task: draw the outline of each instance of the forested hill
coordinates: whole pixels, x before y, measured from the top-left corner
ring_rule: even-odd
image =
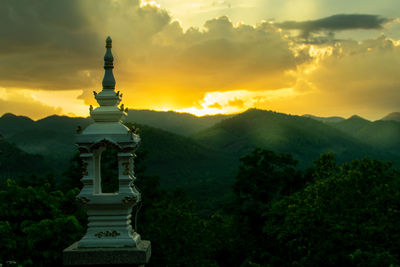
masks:
[[[17,116],[10,113],[5,113],[0,119],[0,132],[3,136],[7,137],[26,131],[32,131],[37,130],[46,131],[54,131],[60,133],[75,133],[76,129],[78,125],[85,127],[91,123],[92,123],[92,120],[88,118],[71,117],[54,115],[35,121],[25,116]]]
[[[148,110],[130,110],[128,117],[124,120],[127,122],[134,122],[140,124],[144,124],[153,127],[158,128],[175,133],[181,135],[188,136],[213,125],[218,122],[222,120],[233,116],[234,115],[214,115],[198,117],[188,113],[179,113],[172,111],[163,112]]]
[[[400,112],[394,112],[392,113],[391,113],[382,118],[381,120],[388,121],[398,121],[399,123],[400,119]]]
[[[325,123],[358,140],[377,149],[382,149],[388,152],[394,153],[397,157],[400,152],[400,121],[396,120],[398,113],[391,113],[380,120],[374,121],[370,121],[356,115],[349,117],[351,118],[336,121],[328,120],[324,120]]]
[[[355,129],[353,128],[351,123],[344,125],[345,121],[344,121],[333,126],[354,137],[368,144],[385,149],[394,153],[399,153],[400,149],[400,122],[389,120],[387,121],[381,120],[373,122],[361,121],[359,126]]]
[[[31,154],[23,151],[13,144],[10,143],[1,138],[0,139],[0,183],[4,183],[6,179],[11,178],[16,178],[18,175],[36,173],[45,174],[53,171],[50,165],[43,156],[36,154]]]
[[[161,176],[161,186],[166,189],[173,189],[177,187],[183,187],[187,189],[197,198],[207,199],[210,195],[222,197],[228,190],[226,190],[233,181],[237,169],[238,159],[223,151],[207,147],[190,138],[172,133],[161,129],[135,123],[135,127],[139,128],[142,141],[137,152],[146,155],[143,163],[146,167],[147,173]],[[90,119],[78,118],[71,118],[63,116],[51,116],[35,122],[26,117],[15,116],[9,113],[0,118],[0,132],[8,142],[15,144],[18,148],[30,153],[39,154],[51,164],[50,168],[41,168],[47,170],[52,169],[58,178],[68,168],[71,158],[78,152],[75,143],[75,134],[78,126],[85,127],[91,123]],[[41,172],[36,169],[32,172]],[[10,128],[14,129],[8,132]]]
[[[138,151],[147,153],[144,163],[148,173],[160,175],[162,188],[170,189],[183,186],[197,199],[210,199],[214,197],[223,197],[225,193],[229,192],[241,157],[249,153],[255,148],[269,149],[281,153],[289,153],[300,162],[300,166],[304,168],[311,165],[313,160],[323,153],[334,152],[340,162],[365,157],[397,161],[400,157],[400,123],[395,121],[384,121],[370,122],[358,117],[347,119],[325,120],[295,116],[269,111],[252,109],[234,116],[226,116],[222,115],[202,117],[172,112],[140,111],[130,110],[127,121],[133,121],[141,130],[142,143]],[[0,133],[8,143],[13,143],[20,149],[28,153],[42,155],[60,175],[68,167],[70,160],[77,151],[74,144],[77,125],[83,128],[93,122],[88,118],[72,118],[64,116],[52,116],[36,121],[20,116],[5,114],[0,119]]]
[[[356,134],[357,126],[354,130],[354,134],[349,128],[346,132],[338,126],[342,123],[348,122],[348,120],[340,121],[336,124],[330,123],[324,123],[318,120],[299,116],[293,116],[285,114],[268,111],[252,109],[228,119],[222,121],[207,129],[193,135],[194,139],[201,143],[230,152],[239,157],[249,153],[256,147],[292,154],[301,164],[306,166],[310,164],[312,160],[317,157],[322,153],[331,152],[335,153],[340,161],[346,161],[355,158],[369,157],[387,160],[393,160],[396,158],[393,153],[386,151],[384,146],[378,146],[376,143],[370,144]],[[394,131],[391,133],[398,136],[397,140],[391,139],[391,142],[397,143],[400,136],[400,132]],[[379,126],[386,127],[386,124],[377,126],[371,134],[380,130]],[[400,122],[395,124],[400,127]]]

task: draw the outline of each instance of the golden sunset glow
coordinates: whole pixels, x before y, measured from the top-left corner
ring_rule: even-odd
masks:
[[[177,109],[174,111],[181,112],[185,112],[194,114],[198,116],[220,114],[230,114],[239,113],[251,108],[256,108],[270,104],[274,102],[279,102],[280,99],[294,97],[296,94],[291,87],[286,89],[283,89],[271,91],[270,90],[258,92],[254,92],[243,90],[220,92],[214,92],[206,93],[205,97],[198,103],[200,107],[196,107]]]
[[[372,119],[399,109],[400,89],[400,13],[400,2],[388,0],[377,9],[377,2],[370,0],[355,4],[342,0],[327,4],[314,0],[286,1],[271,0],[227,1],[200,0],[196,1],[162,0],[140,1],[136,0],[106,1],[96,2],[88,0],[82,1],[49,2],[53,12],[42,18],[34,14],[43,14],[41,5],[29,7],[10,2],[6,3],[16,14],[3,13],[0,22],[16,32],[12,36],[0,28],[0,34],[7,37],[3,42],[0,65],[0,113],[10,112],[38,119],[53,114],[85,117],[89,115],[88,105],[96,105],[92,91],[100,91],[103,72],[104,39],[108,35],[112,36],[115,61],[116,90],[123,92],[123,103],[131,109],[171,110],[201,115],[238,113],[253,108],[273,110],[295,114],[335,115],[348,116],[356,114]],[[17,24],[14,18],[21,18]]]

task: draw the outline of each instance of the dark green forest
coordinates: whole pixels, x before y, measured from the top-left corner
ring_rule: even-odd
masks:
[[[325,154],[315,160],[312,167],[304,171],[298,169],[296,161],[288,154],[278,154],[267,150],[257,149],[243,157],[233,187],[234,196],[223,211],[204,216],[198,214],[195,202],[181,189],[166,191],[160,188],[159,177],[147,175],[142,164],[144,155],[139,154],[137,164],[137,185],[142,190],[143,202],[136,230],[146,239],[151,239],[153,250],[150,266],[366,266],[386,266],[399,264],[400,235],[399,231],[400,211],[399,172],[388,163],[369,159],[356,160],[337,165],[333,154]],[[85,231],[86,219],[85,212],[75,203],[75,196],[79,192],[81,167],[78,157],[74,157],[60,184],[56,184],[52,175],[40,176],[32,175],[22,176],[3,185],[0,192],[1,213],[0,232],[0,258],[3,263],[11,260],[26,266],[56,266],[61,264],[62,250],[82,237]]]
[[[139,126],[143,142],[135,161],[136,183],[142,194],[142,202],[133,212],[133,218],[139,208],[137,225],[132,225],[143,238],[152,242],[152,255],[149,266],[400,266],[400,176],[396,159],[400,150],[396,150],[398,121],[346,123],[346,119],[324,122],[309,118],[256,110],[250,111],[228,118],[221,118],[195,133],[184,136],[143,124]],[[61,118],[65,127],[58,127],[60,116],[36,122],[20,117],[5,115],[8,125],[0,117],[0,132],[3,137],[0,142],[0,263],[11,261],[24,266],[56,266],[62,263],[62,250],[81,238],[85,232],[86,214],[74,199],[81,187],[81,163],[73,145],[73,132],[78,124],[84,126],[91,122],[86,119]],[[116,177],[112,154],[105,154],[102,176],[106,185],[108,177]],[[61,150],[61,155],[51,156],[51,151]],[[374,135],[369,129],[380,129]],[[168,164],[174,170],[167,172]]]

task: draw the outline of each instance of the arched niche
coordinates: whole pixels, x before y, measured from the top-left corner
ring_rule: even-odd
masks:
[[[102,152],[100,156],[100,173],[101,193],[117,193],[119,190],[119,184],[118,175],[119,177],[118,168],[118,152],[115,148],[107,147]]]
[[[107,140],[104,140],[92,147],[94,168],[93,183],[94,194],[100,194],[119,193],[119,162],[118,153],[121,148],[117,145]]]

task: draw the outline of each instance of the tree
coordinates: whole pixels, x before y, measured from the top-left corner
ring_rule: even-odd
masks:
[[[392,168],[391,164],[369,159],[357,160],[337,166],[331,156],[323,155],[315,164],[313,171],[314,182],[303,189],[274,203],[271,209],[264,210],[263,217],[264,221],[263,236],[271,242],[276,249],[273,255],[280,255],[274,259],[271,255],[263,261],[283,265],[310,266],[388,266],[392,264],[399,265],[400,239],[400,198],[399,185],[400,179],[398,171]]]
[[[9,179],[6,190],[0,190],[0,242],[2,250],[0,254],[0,262],[4,262],[10,260],[15,260],[19,264],[26,266],[32,265],[39,266],[56,266],[61,264],[61,256],[62,250],[82,236],[84,229],[79,223],[74,215],[79,213],[78,207],[73,208],[70,203],[71,197],[76,195],[79,190],[74,190],[64,193],[58,190],[52,190],[52,185],[44,178],[38,178],[42,183],[31,181],[31,185],[20,184]],[[19,181],[26,181],[24,178]],[[37,176],[31,176],[32,179]]]
[[[269,242],[263,234],[262,229],[264,225],[265,219],[262,215],[263,211],[268,210],[274,202],[280,200],[282,196],[289,195],[299,190],[305,186],[306,181],[301,172],[295,169],[297,163],[290,155],[284,154],[277,154],[271,151],[266,150],[256,149],[249,155],[242,158],[237,177],[233,188],[235,193],[237,210],[236,219],[237,226],[236,233],[238,235],[237,242],[240,246],[238,250],[243,251],[247,257],[247,261],[253,260],[258,261],[263,254],[268,253],[265,245]],[[243,258],[236,261],[245,260],[244,256]]]
[[[135,182],[142,195],[142,201],[132,213],[132,218],[136,218],[136,213],[140,207],[138,218],[138,225],[134,226],[144,239],[152,240],[152,256],[149,266],[215,266],[215,262],[211,256],[213,247],[210,246],[211,236],[207,231],[204,220],[199,217],[196,212],[194,203],[182,189],[177,189],[171,192],[166,192],[160,188],[159,176],[150,176],[146,174],[146,167],[142,164],[147,152],[140,152],[135,161],[136,174],[138,178]]]

